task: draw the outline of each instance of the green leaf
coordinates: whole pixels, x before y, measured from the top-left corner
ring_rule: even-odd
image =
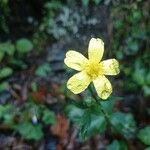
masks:
[[[91,100],[89,106],[89,101],[87,106],[87,101],[83,101],[81,102],[77,102],[66,107],[65,111],[71,121],[72,121],[77,125],[80,130],[80,135],[81,139],[85,139],[84,140],[96,134],[99,134],[104,132],[106,128],[106,122],[105,118],[102,113],[99,105],[95,102],[91,103]]]
[[[3,90],[8,90],[9,88],[9,84],[7,82],[3,82],[1,83],[0,84],[0,92],[5,91]]]
[[[148,126],[144,128],[139,131],[137,136],[144,144],[149,145],[150,145],[150,126]]]
[[[127,146],[124,142],[115,140],[109,145],[108,144],[107,150],[127,150]]]
[[[18,52],[21,53],[26,53],[30,52],[33,48],[33,45],[31,41],[27,39],[23,38],[24,39],[19,39],[16,43],[16,47]]]
[[[95,4],[97,5],[103,0],[94,0]]]
[[[127,45],[128,45],[127,49],[125,49],[126,54],[131,55],[136,54],[138,52],[139,48],[139,42],[135,40],[134,40],[131,38],[130,37],[127,41]]]
[[[141,67],[139,63],[141,62],[137,63],[137,65],[135,71],[133,73],[133,77],[132,77],[134,81],[140,85],[144,85],[145,84],[145,80],[146,72],[145,68],[143,68],[142,65]]]
[[[44,110],[42,118],[42,120],[46,125],[49,124],[53,124],[57,121],[55,119],[55,115],[51,110],[50,112],[47,108],[46,110]]]
[[[137,21],[139,21],[142,17],[142,12],[141,11],[137,9],[138,10],[134,10],[133,13],[133,19]]]
[[[82,139],[86,139],[90,137],[91,136],[102,133],[105,131],[106,127],[106,122],[105,117],[101,115],[97,115],[91,114],[87,112],[85,112],[81,121],[82,121],[82,124],[80,132],[80,136]]]
[[[87,7],[89,3],[89,0],[82,0],[82,2],[83,6]]]
[[[72,104],[68,105],[65,109],[65,111],[69,118],[75,123],[81,122],[80,121],[85,111],[83,110],[85,109],[82,109]]]
[[[12,75],[13,71],[10,67],[7,67],[0,69],[0,78],[4,78],[9,76]]]
[[[150,150],[150,147],[148,147],[143,150]]]
[[[124,135],[124,137],[128,139],[133,138],[133,137],[135,133],[136,128],[135,121],[132,114],[129,113],[127,114],[120,112],[116,112],[112,114],[110,118],[111,120],[112,125],[115,127],[114,131],[117,132],[122,133],[120,134]]]
[[[14,122],[14,115],[12,111],[10,111],[10,112],[6,114],[3,116],[4,120],[4,122],[3,120],[4,124],[8,125],[10,128],[14,128],[13,127],[15,123]]]
[[[13,105],[8,104],[6,105],[0,105],[0,118],[2,118],[6,116],[4,115],[11,114],[10,112],[12,111],[13,107]]]
[[[116,97],[112,98],[114,97],[110,97],[107,101],[106,103],[106,101],[102,101],[101,104],[104,110],[108,113],[112,113],[113,112],[113,108],[115,104],[115,103],[117,100],[117,98]],[[120,97],[119,99],[121,99]]]
[[[26,69],[27,67],[26,63],[22,60],[21,59],[11,58],[13,59],[9,59],[9,64],[11,64],[11,65],[15,70],[17,67],[17,70],[21,68],[22,69]]]
[[[144,85],[143,88],[144,92],[144,96],[150,96],[150,86]]]
[[[1,43],[0,46],[0,51],[4,52],[9,55],[12,56],[14,54],[15,50],[15,49],[14,45],[10,42],[5,42],[7,43]]]
[[[43,63],[45,64],[40,65],[37,69],[35,73],[37,76],[42,77],[46,77],[51,70],[51,69],[48,63]]]
[[[32,91],[36,92],[38,89],[38,84],[34,81],[32,82],[31,83],[31,87]]]
[[[26,122],[22,123],[21,123],[17,125],[16,126],[15,128],[25,139],[30,140],[39,140],[43,137],[42,126],[40,124],[35,126],[30,123]]]
[[[13,105],[8,104],[3,106],[1,104],[0,107],[0,117],[3,121],[4,124],[9,126],[11,128],[15,127],[14,126],[14,115],[13,111],[14,113],[14,109]]]

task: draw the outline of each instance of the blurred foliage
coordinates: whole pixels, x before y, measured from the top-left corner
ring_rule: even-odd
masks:
[[[23,107],[16,107],[13,105],[9,104],[3,105],[5,106],[0,106],[0,120],[2,124],[6,125],[8,129],[12,129],[18,133],[19,133],[26,139],[31,140],[29,139],[37,140],[41,139],[43,136],[43,126],[45,125],[54,124],[55,122],[55,116],[53,112],[48,109],[45,105],[38,104],[38,105],[31,100],[29,98],[29,101]]]
[[[137,135],[140,140],[145,144],[148,145],[150,145],[150,126],[148,126],[144,128],[139,131],[138,135]]]
[[[128,149],[125,143],[121,141],[115,140],[109,145],[108,144],[107,150],[127,150]]]
[[[46,77],[51,70],[50,65],[47,63],[43,63],[45,64],[41,64],[40,67],[39,65],[35,72],[36,75],[40,77]]]
[[[0,43],[0,63],[3,64],[3,65],[0,70],[0,80],[5,79],[6,79],[12,75],[14,71],[14,70],[19,69],[24,69],[28,66],[27,65],[24,59],[25,57],[25,53],[27,56],[27,53],[31,51],[33,49],[33,45],[31,41],[27,39],[23,38],[25,39],[20,39],[15,42],[16,43],[9,42],[11,41]],[[1,92],[8,89],[8,83],[4,81],[5,82],[0,82],[0,92]]]
[[[7,33],[9,29],[8,30],[8,25],[6,21],[7,19],[6,18],[8,17],[9,13],[9,8],[8,4],[9,0],[1,0],[0,3],[0,12],[1,10],[0,15],[0,31],[5,31],[3,32]]]
[[[99,105],[93,100],[95,99],[88,97],[90,98],[87,98],[81,102],[74,102],[66,107],[65,111],[69,118],[79,127],[80,133],[81,138],[84,139],[88,138],[93,135],[100,133],[104,133],[107,130],[109,130],[107,124],[108,123],[104,115],[101,110],[101,108],[103,105],[103,109],[108,113],[109,117],[110,115],[109,119],[111,123],[112,130],[112,134],[116,133],[117,134],[122,134],[126,139],[130,139],[135,137],[136,125],[133,115],[129,113],[117,112],[113,112],[113,109],[116,99],[112,98],[108,99],[110,100],[105,103],[103,103],[102,102],[102,106]],[[108,112],[107,110],[108,108]]]
[[[119,2],[121,3],[114,4],[111,11],[111,15],[113,26],[112,48],[118,59],[122,60],[124,62],[122,65],[122,72],[124,72],[124,77],[126,77],[126,85],[125,83],[123,89],[129,92],[134,91],[136,91],[140,89],[143,93],[144,96],[150,96],[150,89],[149,70],[150,66],[149,62],[150,56],[150,50],[149,52],[150,43],[148,37],[150,33],[150,29],[149,14],[150,10],[148,6],[148,2],[142,1],[132,1],[134,2],[128,4]]]

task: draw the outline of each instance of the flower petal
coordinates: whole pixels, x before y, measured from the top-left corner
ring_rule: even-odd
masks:
[[[80,72],[76,74],[69,79],[67,83],[67,88],[69,89],[75,94],[81,93],[83,91],[87,88],[91,81],[90,77],[84,72]]]
[[[110,95],[112,92],[112,88],[111,84],[108,79],[104,76],[99,76],[97,79],[93,80],[94,85],[98,94],[100,98],[105,99],[107,99]]]
[[[85,65],[88,61],[88,59],[84,57],[81,53],[71,50],[66,53],[66,57],[64,61],[67,66],[76,70],[81,71],[84,67]]]
[[[97,39],[93,38],[92,38],[89,43],[88,52],[89,60],[94,60],[96,62],[100,62],[100,61],[102,58],[104,51],[104,44],[102,40],[98,38]]]
[[[109,60],[102,61],[100,64],[102,68],[103,72],[103,74],[108,75],[115,75],[119,74],[120,71],[119,66],[119,62],[115,59],[107,59]]]

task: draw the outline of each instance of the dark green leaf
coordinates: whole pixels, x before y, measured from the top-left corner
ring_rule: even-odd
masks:
[[[33,45],[31,41],[27,39],[23,38],[24,39],[19,39],[16,43],[16,47],[18,52],[21,53],[26,53],[32,50],[33,49]]]
[[[142,129],[139,131],[137,136],[144,144],[149,145],[150,145],[150,126],[145,127],[144,129]]]
[[[1,43],[0,46],[0,50],[1,52],[5,52],[7,54],[11,56],[14,54],[15,50],[15,48],[13,44],[9,42],[5,42],[7,43]]]
[[[105,131],[106,127],[106,122],[105,118],[102,113],[100,107],[97,103],[92,100],[92,104],[90,100],[90,105],[87,105],[87,102],[85,100],[81,102],[77,102],[74,104],[72,104],[68,106],[67,105],[66,112],[68,116],[71,120],[72,121],[77,125],[80,130],[80,136],[82,139],[86,139],[93,135],[103,133]],[[89,101],[88,102],[89,104]]]
[[[40,65],[37,69],[35,73],[37,76],[42,77],[46,77],[51,70],[51,69],[48,63],[47,63]]]
[[[7,82],[3,82],[1,83],[0,84],[0,92],[5,91],[3,90],[8,90],[9,88],[9,84]]]
[[[146,96],[150,96],[150,86],[145,85],[143,87],[145,97]]]
[[[0,78],[4,78],[10,76],[13,72],[13,70],[11,68],[7,67],[0,69]]]
[[[10,114],[12,112],[13,106],[9,104],[6,105],[2,106],[4,105],[0,105],[0,118],[5,117],[5,115]]]
[[[106,127],[106,121],[104,116],[100,115],[95,115],[87,112],[83,115],[82,124],[81,129],[80,136],[82,139],[86,139],[90,137],[91,136],[102,133],[105,131]]]
[[[65,110],[66,113],[71,120],[76,123],[80,122],[81,119],[85,111],[82,109],[72,104],[70,105],[68,105]]]
[[[95,4],[97,5],[103,0],[94,0]]]
[[[109,145],[108,144],[107,150],[127,150],[127,146],[124,142],[115,140]]]
[[[121,133],[121,134],[128,139],[133,138],[133,137],[135,133],[136,128],[135,121],[132,114],[129,113],[127,114],[119,112],[116,112],[112,114],[110,120],[111,118],[111,122],[114,127],[115,127],[114,131]]]
[[[83,6],[87,7],[89,3],[89,0],[82,0],[82,2]]]
[[[26,139],[31,140],[38,140],[42,138],[43,137],[42,126],[40,124],[35,126],[30,123],[26,122],[22,123],[19,123],[21,124],[16,125],[15,129]]]
[[[56,120],[55,121],[55,116],[53,112],[46,109],[45,109],[43,113],[42,120],[45,124],[54,124]]]

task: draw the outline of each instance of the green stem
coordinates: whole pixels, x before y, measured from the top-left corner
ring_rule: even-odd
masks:
[[[88,87],[90,88],[88,88],[91,95],[95,100],[97,104],[98,103],[100,105],[101,111],[104,115],[105,118],[107,122],[107,126],[110,134],[112,132],[111,127],[118,133],[119,133],[118,129],[111,123],[109,114],[105,111],[98,97],[95,95],[91,86]],[[127,142],[126,137],[125,139],[123,135],[122,138],[122,139]]]
[[[101,107],[100,106],[102,113],[103,113],[106,120],[108,124],[108,126],[111,130],[110,124],[111,126],[111,123],[108,113],[104,110],[102,105],[100,101],[94,93],[91,86],[89,86],[89,90],[91,95],[95,100]]]

